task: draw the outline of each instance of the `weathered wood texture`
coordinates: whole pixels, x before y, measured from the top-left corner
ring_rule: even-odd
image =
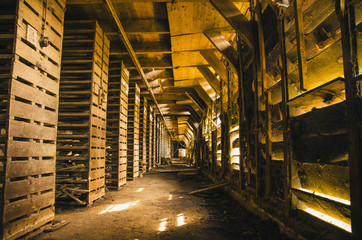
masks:
[[[64,38],[60,87],[59,121],[57,143],[57,198],[65,204],[74,202],[75,199],[78,204],[90,205],[105,194],[106,121],[108,82],[109,41],[96,21],[70,21],[65,23],[65,31]]]
[[[1,105],[0,118],[0,239],[16,239],[33,231],[40,232],[49,226],[54,217],[56,135],[59,92],[59,82],[63,32],[63,24],[65,5],[65,1],[48,0],[45,5],[41,0],[8,0],[0,2],[0,67],[1,71],[0,78],[1,93],[0,98]],[[44,42],[42,37],[47,37],[49,45]]]
[[[147,144],[146,140],[147,134],[147,120],[148,122],[147,107],[148,107],[147,100],[145,96],[141,96],[140,109],[140,118],[139,123],[140,121],[139,128],[139,169],[141,175],[147,171]]]
[[[127,126],[128,108],[129,72],[121,62],[117,64],[110,64],[109,77],[109,85],[107,109],[107,122],[106,151],[107,156],[106,159],[106,184],[107,188],[118,189],[126,183],[127,167]]]
[[[130,81],[129,88],[128,112],[127,135],[127,179],[132,180],[138,177],[140,168],[139,163],[139,149],[140,149],[139,145],[140,129],[139,130],[140,124],[140,89],[136,83]]]
[[[147,170],[149,170],[155,167],[154,164],[153,152],[154,136],[154,126],[153,128],[154,120],[154,114],[153,110],[151,106],[148,106],[147,109],[147,116],[146,135],[146,162]]]
[[[319,193],[346,200],[350,200],[350,187],[348,163],[348,147],[346,131],[346,104],[343,102],[332,106],[312,111],[308,113],[292,119],[291,125],[292,135],[292,143],[293,159],[292,163],[293,183],[293,188],[302,188],[314,192]],[[307,206],[345,222],[350,223],[350,206],[343,204],[342,208],[338,203],[327,203],[331,202],[324,196],[317,198],[299,191],[295,193],[301,201],[305,202]]]

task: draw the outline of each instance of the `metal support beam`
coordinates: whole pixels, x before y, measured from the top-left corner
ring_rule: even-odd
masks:
[[[124,29],[121,23],[113,4],[111,0],[105,0],[110,11],[115,21],[121,36],[122,41],[126,48],[135,66],[147,88],[150,93],[152,99],[161,115],[163,122],[169,133],[172,137],[172,135],[169,129],[167,128],[166,121],[155,97],[150,86],[141,66],[139,61],[128,38],[127,34]]]

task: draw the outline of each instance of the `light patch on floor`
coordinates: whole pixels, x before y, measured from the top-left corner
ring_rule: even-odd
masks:
[[[144,188],[140,188],[136,191],[138,192],[141,192]]]
[[[162,231],[161,232],[166,230],[167,223],[168,219],[166,218],[163,219],[162,218],[159,226],[158,231]]]
[[[185,222],[183,213],[179,214],[177,216],[177,226],[182,226],[186,224]]]
[[[172,200],[172,194],[170,194],[168,200]]]
[[[103,214],[113,212],[122,211],[130,207],[131,206],[135,206],[139,202],[138,200],[136,201],[123,204],[119,204],[113,205],[108,206],[106,209],[99,213],[99,214]]]

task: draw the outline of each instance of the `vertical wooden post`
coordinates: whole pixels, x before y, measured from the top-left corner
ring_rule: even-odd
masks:
[[[360,107],[357,101],[359,97],[355,80],[357,73],[354,63],[355,63],[353,56],[357,55],[353,53],[352,40],[352,30],[351,21],[355,21],[351,19],[350,11],[349,0],[338,0],[336,3],[336,12],[341,24],[341,32],[342,42],[343,60],[345,83],[346,100],[347,110],[347,127],[348,147],[349,159],[350,181],[351,216],[352,228],[352,239],[359,239],[362,235],[362,192],[361,188],[362,180],[362,164],[361,160],[362,156],[362,146],[361,127],[359,126],[362,120],[358,113]]]
[[[307,90],[306,79],[307,66],[306,61],[305,43],[304,34],[303,14],[302,7],[302,0],[294,0],[295,25],[296,29],[297,50],[298,56],[299,76],[300,86],[300,90],[303,91]]]
[[[287,104],[288,98],[288,93],[287,70],[287,60],[286,55],[284,27],[284,22],[283,9],[280,10],[278,17],[278,24],[279,42],[282,65],[281,79],[282,81],[282,105],[283,127],[283,138],[284,144],[283,142],[284,160],[283,164],[284,186],[284,217],[289,217],[290,203],[291,199],[290,198],[290,156],[289,141],[290,143],[288,127],[289,109]]]
[[[239,164],[240,170],[239,174],[240,188],[243,190],[246,184],[245,179],[245,165],[244,158],[245,160],[244,151],[244,143],[243,138],[247,137],[245,136],[244,135],[246,131],[242,131],[245,129],[245,121],[244,123],[245,115],[244,90],[243,83],[244,79],[243,78],[243,59],[241,38],[239,36],[237,41],[239,59],[238,74],[238,90],[239,94],[238,98],[239,112]]]
[[[266,68],[265,51],[264,34],[262,22],[261,0],[257,0],[257,8],[258,30],[259,43],[260,65],[261,74],[262,88],[262,94],[265,105],[265,114],[266,148],[266,155],[265,178],[265,193],[267,197],[270,193],[270,170],[272,150],[271,139],[271,111],[270,106],[271,98],[270,94],[267,90]]]

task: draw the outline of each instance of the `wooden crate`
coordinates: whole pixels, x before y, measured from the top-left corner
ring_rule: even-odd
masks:
[[[1,0],[0,5],[0,84],[1,88],[0,135],[0,239],[15,239],[25,235],[29,236],[40,232],[51,225],[54,215],[55,169],[57,116],[58,110],[60,65],[61,59],[65,0],[48,0],[45,5],[42,0]]]
[[[146,140],[147,134],[147,123],[148,119],[147,114],[147,102],[146,98],[143,96],[141,97],[140,108],[140,123],[139,130],[140,128],[139,135],[139,169],[141,175],[147,171],[147,144]]]
[[[128,112],[127,135],[127,179],[132,180],[139,176],[139,131],[140,109],[140,89],[136,83],[130,81],[129,88],[129,93]]]
[[[65,25],[60,90],[59,118],[57,144],[57,192],[56,196],[59,203],[89,205],[105,194],[105,173],[106,119],[108,84],[109,41],[96,21],[67,21]]]
[[[112,189],[118,189],[126,183],[127,171],[127,127],[128,105],[129,72],[125,67],[123,63],[110,63],[108,99],[107,112],[107,131],[106,144],[107,148],[106,155],[107,153],[106,162],[106,187]]]

